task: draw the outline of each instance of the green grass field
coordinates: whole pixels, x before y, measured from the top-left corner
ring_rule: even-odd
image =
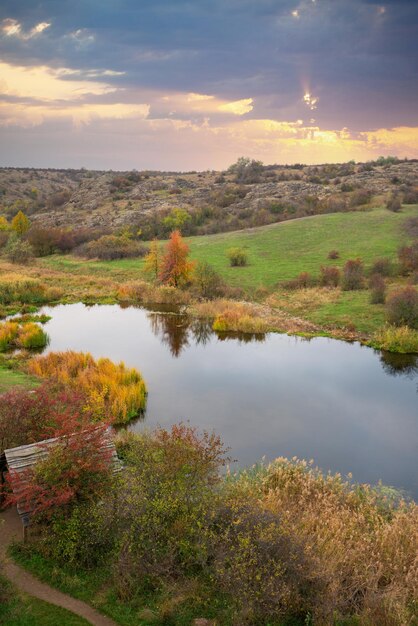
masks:
[[[387,256],[395,259],[397,250],[405,238],[400,227],[407,216],[418,215],[418,206],[410,206],[403,209],[401,213],[392,213],[383,208],[367,211],[324,215],[290,221],[258,228],[187,239],[193,259],[208,262],[232,285],[252,289],[262,286],[272,288],[279,282],[293,278],[304,270],[317,275],[321,265],[328,264],[342,266],[347,259],[359,257],[367,264],[380,257]],[[128,259],[113,261],[88,261],[70,256],[55,256],[40,259],[39,264],[46,268],[66,272],[103,276],[116,279],[132,279],[141,275],[142,260]],[[231,268],[226,255],[229,248],[238,246],[247,250],[249,262],[246,267]],[[341,257],[334,261],[328,261],[328,251],[337,248]]]

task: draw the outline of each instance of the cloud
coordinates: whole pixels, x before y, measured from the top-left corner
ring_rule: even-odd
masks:
[[[53,68],[45,66],[35,66],[29,67],[17,66],[0,61],[0,95],[15,96],[22,98],[38,99],[43,101],[66,100],[77,100],[88,95],[99,95],[106,94],[116,91],[115,87],[106,82],[89,80],[81,80],[77,78],[83,75],[79,72],[68,68]],[[90,77],[108,76],[108,74],[94,70]],[[89,78],[88,72],[85,77]]]
[[[21,23],[15,19],[11,18],[5,18],[0,24],[0,32],[6,37],[15,37],[22,40],[28,40],[33,38],[40,34],[50,27],[52,23],[46,22],[41,22],[37,24],[31,29],[28,31],[23,31]]]
[[[252,111],[253,109],[253,101],[252,97],[247,99],[243,99],[235,101],[220,105],[218,108],[219,111],[226,112],[241,116]]]
[[[57,105],[47,106],[39,104],[28,106],[18,103],[0,102],[0,126],[7,127],[14,126],[28,128],[42,125],[46,121],[69,120],[76,126],[85,125],[98,120],[125,120],[144,119],[148,117],[150,107],[146,104],[100,103],[92,104],[83,103],[61,107]]]

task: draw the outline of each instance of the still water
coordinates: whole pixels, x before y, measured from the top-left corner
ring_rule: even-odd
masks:
[[[90,352],[94,357],[106,356],[139,369],[146,380],[149,393],[146,414],[133,428],[157,425],[167,426],[180,421],[187,421],[201,429],[214,430],[220,434],[240,466],[252,464],[264,457],[268,460],[281,456],[312,459],[323,469],[353,474],[356,481],[375,483],[379,481],[405,490],[418,499],[418,357],[410,355],[405,357],[380,353],[360,345],[322,338],[307,340],[275,334],[255,337],[220,337],[204,323],[191,320],[183,315],[163,314],[133,307],[76,305],[45,307],[42,311],[53,317],[45,326],[51,340],[47,351],[73,350]]]

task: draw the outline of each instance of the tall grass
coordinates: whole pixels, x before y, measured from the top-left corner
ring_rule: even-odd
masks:
[[[151,284],[144,281],[136,281],[123,284],[119,287],[117,295],[120,302],[134,304],[142,304],[146,303],[153,304],[187,304],[190,300],[190,294],[168,285],[162,285],[160,286]]]
[[[61,291],[56,288],[49,288],[38,280],[17,274],[8,274],[1,277],[0,282],[0,304],[6,305],[15,303],[34,304],[40,304],[57,299],[61,296]]]
[[[193,309],[198,317],[213,319],[213,331],[221,332],[266,333],[269,329],[269,324],[264,318],[260,317],[259,313],[251,304],[221,299],[208,302],[204,302],[196,304]]]
[[[0,352],[17,347],[28,349],[42,348],[46,346],[49,340],[48,336],[38,324],[31,322],[21,324],[14,321],[7,321],[0,324]]]
[[[96,360],[88,353],[80,353],[69,351],[53,353],[35,358],[30,360],[28,366],[30,372],[37,376],[57,381],[80,391],[86,395],[86,401],[85,410],[92,414],[96,420],[109,420],[115,423],[125,423],[138,415],[146,406],[146,385],[139,372],[135,369],[127,368],[122,362],[116,365],[106,357]]]
[[[387,326],[382,328],[375,334],[371,343],[374,347],[382,349],[391,352],[407,354],[410,353],[418,353],[418,330],[411,329],[407,326],[396,327],[394,326]]]

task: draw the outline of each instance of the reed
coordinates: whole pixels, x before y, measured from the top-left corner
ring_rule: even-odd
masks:
[[[147,391],[145,383],[139,372],[135,369],[126,367],[124,363],[114,364],[111,360],[104,358],[96,360],[88,353],[78,353],[73,351],[52,353],[32,359],[28,365],[29,371],[34,375],[62,383],[83,393],[86,398],[85,411],[91,414],[93,418],[99,421],[104,419],[116,423],[125,423],[137,416],[145,408]]]

